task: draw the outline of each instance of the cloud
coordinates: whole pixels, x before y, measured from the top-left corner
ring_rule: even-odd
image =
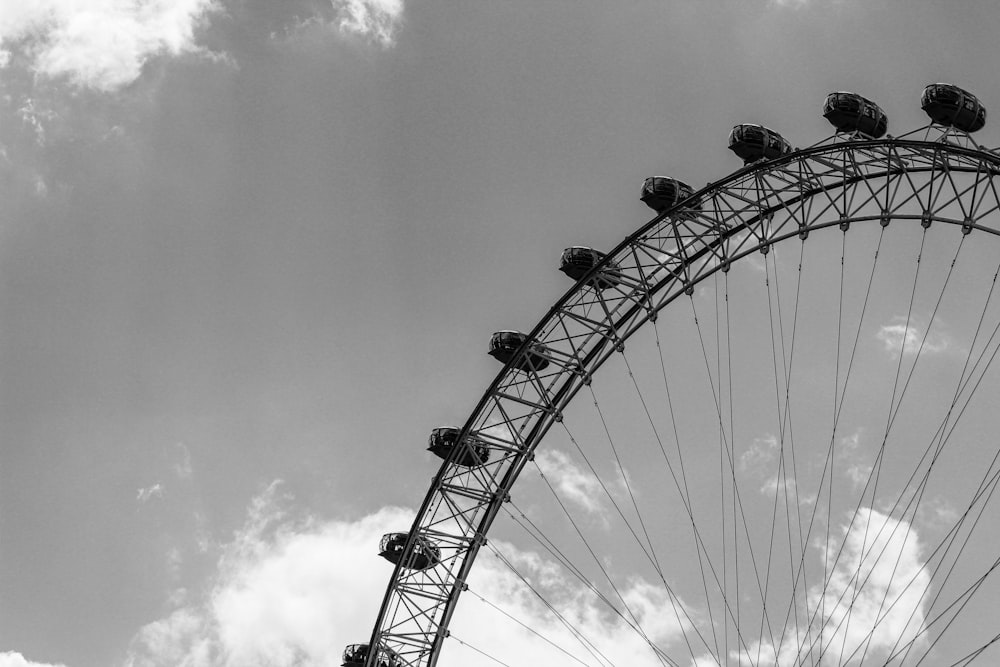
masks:
[[[905,318],[897,315],[890,324],[881,326],[876,334],[877,338],[883,343],[885,351],[891,354],[892,358],[898,358],[900,351],[907,356],[915,355],[918,351],[922,354],[936,354],[946,351],[953,345],[949,337],[943,334],[934,333],[925,337],[920,328],[911,321],[908,326]]]
[[[861,443],[864,432],[864,428],[858,427],[851,435],[842,437],[839,442],[843,450],[845,450],[849,453],[852,453],[856,451]]]
[[[66,667],[63,664],[55,665],[48,663],[38,663],[24,658],[22,654],[15,652],[2,652],[0,655],[0,667]]]
[[[12,61],[23,60],[34,74],[51,79],[65,79],[79,87],[109,92],[120,89],[138,79],[146,62],[160,55],[176,56],[201,51],[195,42],[195,32],[217,6],[213,0],[59,0],[0,0],[0,45],[7,54],[4,59],[9,67]]]
[[[199,600],[187,591],[173,599],[186,604],[140,629],[132,640],[124,667],[255,667],[315,667],[338,664],[344,645],[367,642],[392,566],[375,555],[382,533],[408,529],[413,515],[410,510],[390,506],[354,520],[320,520],[312,516],[296,516],[276,482],[251,502],[245,524],[222,550],[217,572]],[[496,549],[572,624],[609,655],[624,664],[658,666],[646,642],[591,592],[555,563],[533,552],[493,539],[482,552],[468,580],[469,587],[450,627],[455,638],[493,655],[531,655],[533,664],[566,667],[580,663],[483,602],[479,595],[566,650],[589,663],[593,661],[570,632],[496,555]],[[665,647],[678,642],[683,625],[669,610],[671,605],[663,587],[633,577],[618,586],[649,636]],[[454,640],[448,643],[441,666],[483,667],[496,664]]]
[[[334,5],[337,12],[337,24],[341,32],[360,35],[386,47],[394,45],[395,35],[401,23],[403,12],[403,0],[334,0]]]
[[[867,483],[873,472],[873,465],[857,463],[848,466],[845,470],[846,477],[851,481],[852,485],[856,488],[862,487]]]
[[[566,620],[573,630],[568,629],[491,551],[481,554],[469,582],[470,589],[450,627],[452,635],[501,660],[515,656],[530,656],[529,664],[543,664],[549,667],[567,667],[579,665],[577,658],[588,665],[597,662],[572,633],[577,631],[592,642],[594,648],[616,664],[626,664],[638,667],[653,667],[661,664],[645,640],[591,591],[551,562],[530,551],[519,551],[509,544],[497,543],[498,550]],[[690,633],[689,623],[673,614],[669,596],[663,586],[636,577],[619,586],[622,596],[648,638],[667,653],[677,655],[686,650],[681,642],[684,630]],[[462,647],[451,645],[440,661],[444,665],[470,667],[494,667],[497,663]],[[543,636],[547,641],[504,618],[478,599],[479,594]]]
[[[580,468],[563,452],[556,450],[545,450],[537,452],[536,461],[541,471],[552,484],[562,500],[569,502],[591,514],[602,514],[606,508],[604,500],[607,496],[598,479],[591,473]]]
[[[769,434],[762,437],[755,437],[749,448],[740,455],[739,462],[740,471],[753,473],[759,475],[765,474],[771,463],[776,459],[779,442],[776,436]]]
[[[852,524],[840,526],[840,540],[834,538],[825,549],[832,563],[842,542],[843,550],[826,587],[813,587],[808,593],[809,609],[823,612],[812,626],[811,636],[802,629],[787,628],[782,635],[789,638],[777,646],[770,642],[755,642],[744,651],[731,655],[742,667],[757,664],[758,651],[762,659],[758,663],[786,667],[819,659],[821,652],[825,661],[856,666],[863,656],[875,664],[887,659],[889,652],[915,639],[924,626],[926,611],[925,593],[930,585],[930,574],[924,565],[919,537],[909,524],[869,508],[861,508]],[[809,655],[810,636],[812,640],[812,660]]]
[[[815,500],[815,495],[809,495],[802,498],[799,498],[796,480],[788,476],[783,479],[776,473],[767,479],[761,487],[760,492],[765,495],[772,498],[780,496],[787,501],[793,498],[795,503],[812,504]]]
[[[291,519],[277,482],[252,501],[244,525],[225,546],[209,590],[201,599],[141,628],[133,640],[125,665],[132,667],[179,665],[201,667],[228,665],[337,665],[345,644],[367,641],[391,566],[376,556],[378,540],[385,531],[406,529],[412,520],[412,511],[388,507],[356,521],[319,522],[310,517]]]
[[[180,461],[174,464],[173,468],[176,475],[179,479],[186,481],[192,480],[193,472],[191,454],[187,446],[182,442],[177,442],[174,447],[180,452]]]
[[[149,487],[141,488],[137,489],[137,499],[140,503],[144,504],[153,498],[162,498],[164,493],[162,485],[159,482]]]

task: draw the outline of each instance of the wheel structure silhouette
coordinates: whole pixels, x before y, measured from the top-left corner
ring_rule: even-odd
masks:
[[[778,133],[753,124],[734,127],[729,146],[746,162],[741,169],[697,191],[670,177],[647,178],[642,197],[658,214],[606,254],[583,246],[564,251],[561,269],[576,282],[528,333],[496,332],[489,353],[505,364],[462,427],[434,429],[429,449],[444,459],[408,531],[384,537],[381,554],[395,564],[369,644],[350,646],[343,664],[376,667],[437,665],[478,555],[517,569],[494,543],[502,522],[525,531],[572,574],[608,616],[645,646],[649,665],[996,665],[1000,629],[996,485],[1000,479],[1000,377],[993,361],[1000,346],[1000,295],[994,291],[1000,260],[1000,156],[971,137],[985,123],[985,110],[974,96],[954,86],[934,83],[921,98],[931,124],[901,136],[886,135],[886,116],[874,103],[851,93],[832,93],[823,110],[838,131],[818,144],[794,150]],[[614,571],[625,566],[644,573],[660,590],[660,615],[672,621],[669,639],[657,634],[649,611],[621,592],[630,579]],[[585,536],[586,513],[559,476],[571,466],[591,479],[587,487],[618,528]],[[571,631],[577,644],[563,651],[579,664],[637,664],[614,654],[614,647]],[[560,525],[547,533],[518,500],[523,493],[549,497]],[[537,664],[536,657],[515,654],[491,659],[500,664]],[[569,628],[571,616],[546,603]]]

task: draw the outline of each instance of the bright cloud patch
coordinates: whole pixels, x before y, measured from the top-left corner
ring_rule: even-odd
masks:
[[[597,478],[592,474],[576,466],[566,454],[557,450],[538,452],[536,459],[539,468],[553,486],[561,498],[583,509],[589,513],[601,513],[605,507],[604,499],[607,495]]]
[[[930,584],[930,575],[923,563],[918,535],[907,522],[894,519],[871,508],[862,508],[852,524],[840,527],[843,548],[825,591],[819,585],[808,592],[809,610],[821,610],[810,632],[788,628],[781,635],[786,638],[778,647],[767,641],[750,645],[749,650],[732,656],[742,666],[759,664],[787,667],[820,660],[833,664],[856,665],[864,658],[865,663],[882,664],[892,652],[918,639],[925,622],[926,602],[924,595]],[[832,539],[827,548],[829,561],[834,563],[841,543]]]
[[[48,663],[37,663],[24,658],[22,654],[15,652],[4,652],[0,654],[0,667],[66,667],[63,665],[52,665]]]
[[[396,32],[402,19],[403,9],[403,0],[333,0],[338,14],[338,26],[341,31],[364,36],[384,46],[391,46],[394,42]]]
[[[382,533],[408,529],[413,513],[402,508],[386,508],[354,521],[320,521],[314,518],[293,519],[283,510],[278,485],[273,485],[251,504],[246,524],[224,548],[214,580],[201,601],[177,608],[164,618],[143,626],[134,638],[124,667],[152,667],[156,666],[215,667],[226,666],[315,667],[339,664],[344,645],[367,642],[392,567],[375,554]],[[609,609],[595,594],[559,566],[535,553],[492,540],[477,562],[451,627],[454,637],[485,652],[502,656],[533,656],[530,663],[559,667],[580,664],[548,641],[589,663],[595,662],[573,634],[519,578],[524,576],[576,631],[584,633],[598,649],[626,665],[659,665],[645,640]],[[634,577],[619,588],[648,637],[662,647],[677,647],[684,624],[674,615],[664,587]],[[484,667],[495,663],[456,641],[448,642],[441,666]],[[545,641],[492,607],[494,604],[549,640]],[[500,553],[520,574],[515,574],[495,553]]]
[[[66,78],[78,86],[105,91],[116,90],[133,82],[140,76],[143,65],[151,58],[161,54],[176,55],[196,51],[194,31],[214,7],[213,0],[32,0],[0,0],[0,47],[26,59],[35,73],[52,78]],[[7,55],[7,61],[17,56]]]
[[[501,660],[516,657],[527,664],[563,667],[603,663],[593,656],[602,654],[616,664],[650,667],[661,665],[646,639],[610,610],[606,603],[563,569],[531,552],[521,552],[501,542],[497,548],[561,616],[562,620],[548,610],[539,597],[525,587],[514,573],[488,551],[480,556],[469,582],[469,591],[461,603],[450,628],[452,635]],[[663,586],[635,577],[620,589],[622,597],[648,640],[667,653],[678,654],[683,650],[683,632],[691,633],[690,620],[674,614],[670,599]],[[444,666],[494,667],[497,663],[462,646],[451,645],[441,661]],[[544,639],[500,615],[478,599],[479,594],[539,633]],[[584,636],[591,644],[589,651],[573,633]],[[613,602],[622,607],[616,596]]]
[[[412,520],[412,512],[390,507],[353,522],[291,521],[282,510],[277,485],[272,485],[250,508],[246,524],[224,549],[213,587],[201,603],[179,608],[167,617],[144,626],[135,637],[126,663],[128,667],[248,665],[302,666],[339,664],[340,654],[346,644],[367,641],[392,566],[376,556],[378,541],[384,532],[406,529]]]
[[[896,317],[891,324],[881,326],[875,336],[883,343],[885,351],[890,353],[895,358],[902,354],[909,356],[919,353],[924,354],[933,354],[943,352],[951,347],[951,342],[946,336],[938,334],[925,335],[913,322],[907,324],[905,318]]]
[[[779,446],[779,442],[776,436],[769,434],[762,437],[756,437],[748,448],[740,455],[739,462],[740,470],[744,472],[752,472],[759,475],[765,474],[777,456]]]
[[[137,499],[139,502],[144,504],[154,497],[162,499],[163,495],[163,487],[159,482],[149,487],[139,488],[137,491]]]

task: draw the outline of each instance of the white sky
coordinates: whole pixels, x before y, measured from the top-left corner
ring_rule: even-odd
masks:
[[[917,99],[925,84],[948,80],[975,92],[991,110],[1000,104],[994,59],[1000,15],[993,0],[672,0],[668,2],[446,2],[438,0],[43,0],[0,0],[0,625],[0,666],[334,665],[344,644],[366,641],[391,567],[374,555],[381,532],[405,529],[437,465],[423,445],[431,427],[462,422],[498,369],[484,351],[491,331],[529,328],[569,286],[555,266],[564,246],[611,247],[651,216],[637,197],[643,176],[673,174],[698,187],[740,166],[724,145],[733,123],[761,121],[802,147],[831,133],[819,110],[826,92],[854,89],[884,106],[894,134],[926,124]],[[635,567],[626,591],[663,643],[677,642],[680,624],[668,615],[659,583],[616,549],[610,507],[565,441],[539,458],[607,546],[608,561]],[[509,550],[626,664],[656,664],[635,637],[521,541]],[[566,657],[516,629],[501,629],[487,606],[470,596],[452,629],[471,644],[498,654],[519,645],[520,664],[560,664]],[[573,639],[486,553],[471,588],[494,602],[500,599],[568,646]],[[773,460],[773,432],[762,426],[740,450],[763,500],[783,493],[758,464]],[[870,339],[887,360],[907,359],[920,339],[889,311]],[[960,317],[953,315],[924,342],[928,355],[961,354]],[[878,433],[842,432],[845,480],[867,478],[866,460],[851,453]],[[917,535],[928,535],[956,509],[942,499],[929,499]],[[898,524],[875,506],[859,524],[830,527],[851,545],[860,526]],[[607,466],[612,493],[624,499],[625,480],[646,481],[635,459],[624,475]],[[884,540],[915,573],[919,546]],[[528,506],[544,497],[536,476],[523,481]],[[980,139],[994,147],[1000,136],[989,124]],[[850,629],[825,641],[850,643]],[[458,646],[452,660],[474,660]],[[862,564],[864,547],[848,555]]]

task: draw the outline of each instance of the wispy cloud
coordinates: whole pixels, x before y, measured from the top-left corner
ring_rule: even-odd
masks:
[[[896,316],[891,323],[880,327],[876,334],[877,339],[882,342],[885,350],[894,358],[898,358],[901,353],[906,356],[921,354],[937,354],[945,351],[952,347],[952,341],[947,335],[935,332],[925,336],[924,332],[918,325],[911,321],[907,324],[906,317]]]
[[[748,472],[759,475],[765,475],[771,464],[776,459],[779,446],[778,438],[772,434],[754,438],[750,446],[739,457],[739,467],[742,472]]]
[[[160,483],[157,483],[149,487],[139,488],[137,491],[137,498],[138,502],[145,504],[153,498],[163,498],[164,489]]]
[[[605,511],[607,495],[598,479],[591,473],[577,466],[567,454],[557,450],[544,450],[537,454],[536,461],[540,470],[552,484],[562,500],[569,502],[591,514],[601,514]]]
[[[845,474],[847,478],[855,488],[861,488],[867,483],[873,472],[873,466],[869,464],[857,463],[850,465],[845,468]]]
[[[191,480],[193,473],[191,454],[187,446],[182,442],[176,442],[175,447],[178,452],[180,460],[175,463],[173,467],[176,476],[181,480],[187,481]]]

